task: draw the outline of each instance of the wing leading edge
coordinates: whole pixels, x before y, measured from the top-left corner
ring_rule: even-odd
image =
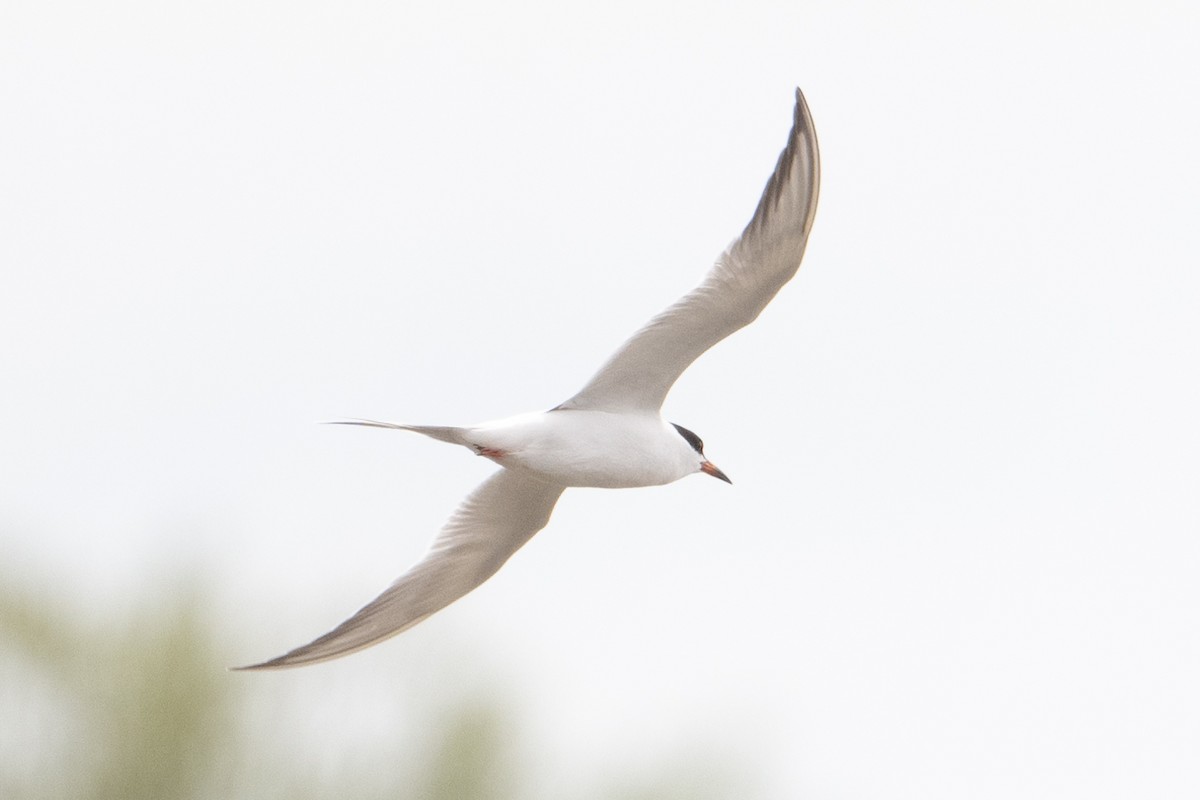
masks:
[[[654,318],[625,342],[608,360],[581,391],[559,407],[617,411],[658,410],[675,381],[696,358],[718,342],[753,321],[800,266],[817,207],[819,184],[819,150],[812,119],[802,92],[797,88],[793,124],[790,136],[752,218],[740,236],[719,257],[700,285]]]

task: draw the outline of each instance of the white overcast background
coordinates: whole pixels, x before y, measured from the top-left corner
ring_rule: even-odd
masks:
[[[734,486],[697,476],[662,489],[567,491],[548,528],[479,591],[400,638],[338,662],[280,674],[231,674],[337,775],[399,722],[372,704],[380,686],[417,680],[437,705],[429,663],[509,696],[541,780],[561,787],[598,760],[635,764],[694,750],[728,760],[763,796],[785,798],[1191,798],[1200,794],[1200,264],[1196,219],[1200,204],[1200,19],[1193,3],[384,3],[7,3],[0,11],[0,524],[6,573],[105,617],[195,567],[230,633],[219,669],[272,657],[323,632],[375,595],[420,554],[459,499],[495,467],[463,451],[414,436],[315,424],[352,416],[420,423],[468,423],[551,406],[571,395],[626,335],[694,284],[748,219],[790,128],[793,86],[806,91],[824,158],[821,202],[803,268],[756,323],[701,358],[667,398],[667,417],[697,431]]]

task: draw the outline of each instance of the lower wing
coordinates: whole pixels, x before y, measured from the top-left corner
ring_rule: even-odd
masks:
[[[426,555],[379,596],[335,629],[307,644],[269,661],[235,669],[252,670],[284,668],[311,664],[343,656],[376,644],[413,626],[479,586],[496,571],[537,532],[544,528],[564,487],[546,483],[511,470],[501,469],[472,492],[442,529]]]

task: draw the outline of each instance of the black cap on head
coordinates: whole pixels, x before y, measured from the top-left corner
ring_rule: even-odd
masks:
[[[677,424],[672,423],[673,426],[679,433],[691,446],[697,453],[703,456],[703,442],[695,433]]]

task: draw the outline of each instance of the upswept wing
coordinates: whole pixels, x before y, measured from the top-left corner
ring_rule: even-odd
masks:
[[[799,268],[816,210],[819,184],[819,153],[814,127],[803,93],[798,88],[791,135],[748,226],[720,257],[699,286],[650,321],[619,348],[581,391],[559,407],[617,411],[658,410],[675,381],[698,356],[732,333],[752,322]]]
[[[564,487],[546,483],[508,469],[501,469],[470,494],[443,528],[426,555],[387,590],[329,633],[274,659],[238,669],[249,670],[284,668],[316,663],[356,652],[408,629],[483,583],[538,531],[544,528]]]

